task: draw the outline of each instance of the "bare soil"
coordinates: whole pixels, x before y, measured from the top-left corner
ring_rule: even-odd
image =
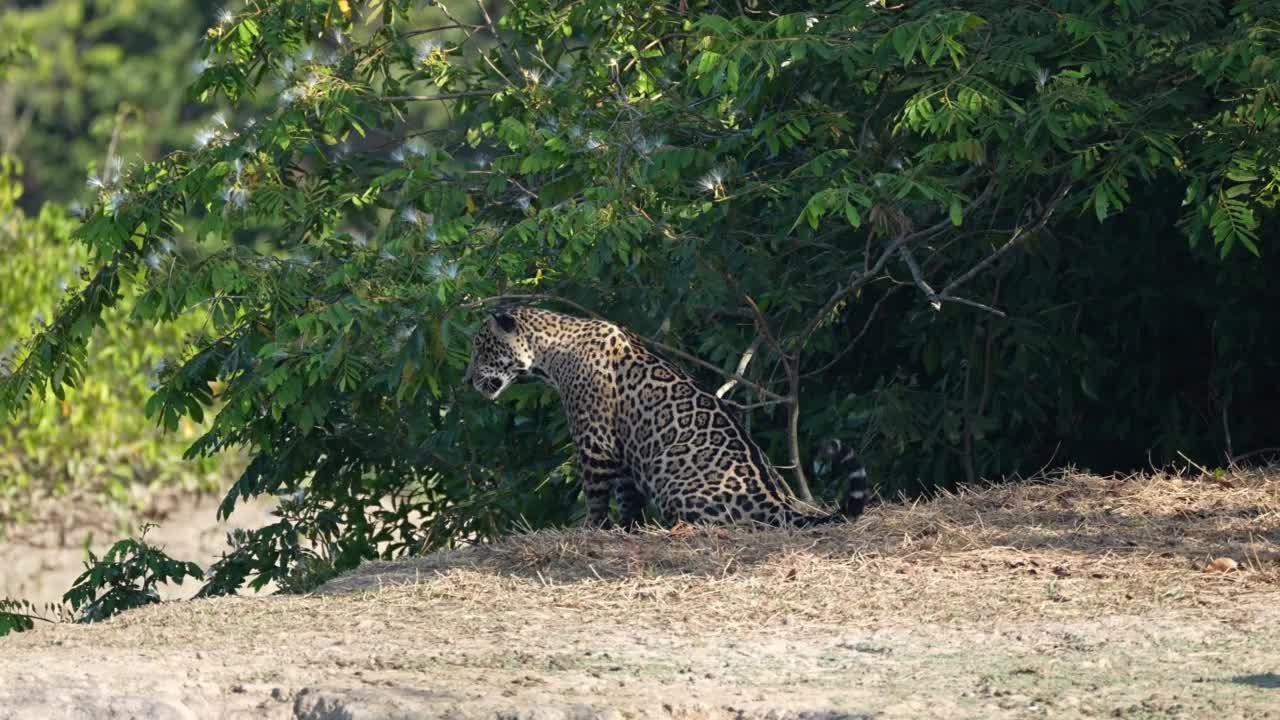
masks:
[[[630,535],[576,529],[532,533],[499,543],[395,562],[371,563],[307,596],[242,597],[165,603],[92,626],[52,626],[0,640],[0,717],[455,718],[772,718],[1280,718],[1280,472],[1235,472],[1223,478],[1156,475],[1105,477],[1071,473],[908,504],[879,504],[854,524],[800,532],[768,530],[652,530]]]

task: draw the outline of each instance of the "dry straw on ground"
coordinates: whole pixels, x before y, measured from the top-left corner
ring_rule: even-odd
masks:
[[[1280,581],[1280,482],[1274,472],[1237,470],[1223,477],[1156,474],[1105,477],[1068,471],[1038,477],[1028,482],[963,490],[916,503],[874,505],[858,522],[805,531],[693,529],[650,529],[634,534],[575,529],[530,533],[501,543],[408,560],[370,564],[322,589],[325,594],[375,589],[416,602],[424,595],[461,601],[459,608],[517,603],[607,613],[708,627],[814,621],[852,626],[882,622],[887,614],[902,613],[924,622],[982,622],[985,618],[1081,617],[1097,612],[1136,614],[1159,608],[1196,607],[1245,600],[1250,593],[1275,592]],[[1205,572],[1206,566],[1222,557],[1237,563],[1234,572]]]

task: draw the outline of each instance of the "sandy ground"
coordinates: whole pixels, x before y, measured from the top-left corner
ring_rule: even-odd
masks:
[[[369,564],[307,596],[244,597],[164,603],[91,626],[48,626],[0,640],[0,718],[57,717],[393,718],[797,718],[1280,718],[1280,473],[1239,473],[1219,480],[1156,476],[1113,478],[1077,475],[938,498],[926,504],[877,506],[855,524],[802,532],[657,530],[630,535],[582,530],[544,531],[485,546],[400,561]],[[1205,572],[1205,565],[1219,556],[1236,562],[1230,572]]]

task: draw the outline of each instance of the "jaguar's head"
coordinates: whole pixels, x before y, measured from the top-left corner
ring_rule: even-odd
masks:
[[[463,385],[470,383],[486,398],[494,400],[514,382],[534,378],[534,367],[535,355],[527,330],[521,327],[521,320],[509,311],[495,310],[473,337],[473,347],[470,361],[463,375]]]

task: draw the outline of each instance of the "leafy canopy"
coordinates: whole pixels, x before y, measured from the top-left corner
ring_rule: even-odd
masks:
[[[249,2],[208,29],[196,97],[209,102],[270,102],[266,114],[230,111],[196,134],[195,146],[108,179],[76,236],[91,250],[95,272],[25,348],[0,397],[11,413],[40,389],[80,383],[91,330],[124,295],[136,297],[135,321],[170,324],[197,310],[210,315],[146,406],[169,429],[212,408],[214,382],[224,400],[191,457],[247,446],[255,458],[222,506],[259,493],[298,493],[291,515],[244,538],[211,574],[211,593],[287,577],[290,567],[318,552],[334,567],[502,532],[518,523],[564,522],[573,508],[565,426],[547,390],[520,387],[500,409],[456,390],[478,299],[531,291],[566,297],[721,368],[747,373],[734,391],[770,450],[803,459],[795,437],[856,433],[873,442],[875,464],[905,479],[1013,471],[1044,462],[1056,439],[1089,440],[1082,414],[1105,405],[1097,391],[1102,338],[1121,332],[1115,324],[1081,325],[1085,277],[1121,287],[1104,269],[1213,252],[1228,266],[1264,252],[1263,229],[1280,195],[1279,6],[1266,0],[1007,3],[756,2],[538,1],[514,3],[500,19],[461,1],[417,11],[411,2]],[[164,244],[183,234],[207,244],[199,258],[170,257]],[[1085,248],[1095,273],[1070,263]],[[1210,266],[1202,288],[1221,279]]]

